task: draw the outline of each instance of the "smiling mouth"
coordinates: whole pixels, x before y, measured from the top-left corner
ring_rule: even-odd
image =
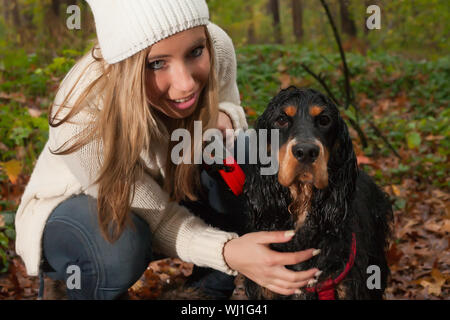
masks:
[[[169,101],[176,109],[183,110],[187,109],[191,107],[195,104],[199,94],[200,93],[196,92],[195,93],[188,97],[180,99],[173,100],[169,99]]]
[[[193,93],[193,94],[185,98],[179,99],[169,100],[172,102],[178,103],[182,103],[190,100],[195,96],[195,93]]]

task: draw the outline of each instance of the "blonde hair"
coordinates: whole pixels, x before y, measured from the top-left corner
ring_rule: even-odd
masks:
[[[83,90],[66,116],[56,123],[55,119],[62,110],[67,107],[68,100],[83,74],[89,67],[84,70],[52,117],[53,104],[48,110],[49,126],[57,127],[68,121],[82,110],[95,113],[94,123],[52,152],[58,155],[63,155],[75,152],[94,139],[100,139],[103,150],[97,149],[103,159],[97,179],[98,189],[97,207],[99,224],[103,237],[112,243],[119,238],[127,223],[131,223],[130,215],[131,203],[135,193],[135,183],[145,173],[150,174],[140,156],[143,150],[150,151],[150,146],[162,143],[163,139],[170,140],[169,135],[175,128],[186,128],[193,138],[194,120],[202,121],[203,130],[216,127],[218,112],[218,96],[217,81],[215,77],[215,62],[212,42],[206,27],[205,28],[211,65],[208,80],[202,92],[196,109],[193,114],[184,119],[162,119],[156,110],[149,105],[150,100],[146,93],[145,79],[147,56],[150,48],[141,51],[129,58],[111,65],[107,64],[101,56],[96,56],[96,51],[99,47],[97,42],[90,52],[102,71],[99,77],[94,80]],[[182,164],[176,165],[170,161],[170,153],[174,144],[169,140],[169,144],[163,189],[169,193],[171,202],[185,199],[196,200],[200,187],[199,167],[194,164]],[[103,108],[89,109],[89,96],[95,92],[101,93]],[[203,148],[203,141],[193,142],[191,148]],[[66,149],[65,146],[72,140],[76,142]],[[193,158],[194,152],[190,152]]]

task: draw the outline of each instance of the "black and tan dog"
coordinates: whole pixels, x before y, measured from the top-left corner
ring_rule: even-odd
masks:
[[[381,299],[386,286],[389,270],[385,256],[392,218],[392,209],[389,199],[364,172],[358,169],[356,158],[346,124],[341,117],[335,104],[326,96],[315,90],[289,87],[272,99],[264,113],[257,120],[255,129],[279,129],[278,173],[274,175],[260,175],[260,164],[246,166],[246,181],[244,187],[244,195],[248,205],[249,231],[297,230],[291,242],[271,245],[276,251],[298,251],[310,248],[321,248],[320,254],[300,264],[287,267],[294,270],[305,270],[315,267],[323,272],[314,287],[303,288],[300,295],[284,296],[271,293],[250,280],[246,279],[246,292],[250,299]],[[380,278],[367,281],[371,275]]]

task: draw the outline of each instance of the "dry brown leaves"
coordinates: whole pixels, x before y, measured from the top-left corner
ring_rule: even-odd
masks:
[[[425,189],[412,179],[405,179],[401,185],[389,186],[384,190],[394,196],[407,199],[406,207],[401,211],[395,211],[395,240],[388,253],[389,262],[392,274],[390,285],[387,291],[387,298],[392,299],[449,299],[450,287],[450,237],[449,194],[431,187]]]
[[[20,258],[14,257],[10,262],[8,273],[4,274],[0,276],[0,299],[7,300],[33,300],[37,298],[39,283],[38,277],[29,277],[26,272],[25,268]]]

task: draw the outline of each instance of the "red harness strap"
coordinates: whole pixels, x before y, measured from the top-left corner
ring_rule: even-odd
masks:
[[[230,156],[224,160],[224,165],[228,167],[229,171],[224,169],[218,170],[220,174],[226,183],[230,188],[235,195],[237,196],[241,194],[243,190],[243,188],[245,181],[245,175],[242,169],[233,157],[234,156]]]
[[[355,233],[352,233],[352,239],[351,250],[349,260],[346,265],[342,273],[334,279],[328,279],[316,285],[315,287],[307,288],[305,289],[309,292],[317,292],[319,300],[335,300],[335,286],[343,280],[346,276],[352,267],[353,266],[356,253],[356,240]]]

